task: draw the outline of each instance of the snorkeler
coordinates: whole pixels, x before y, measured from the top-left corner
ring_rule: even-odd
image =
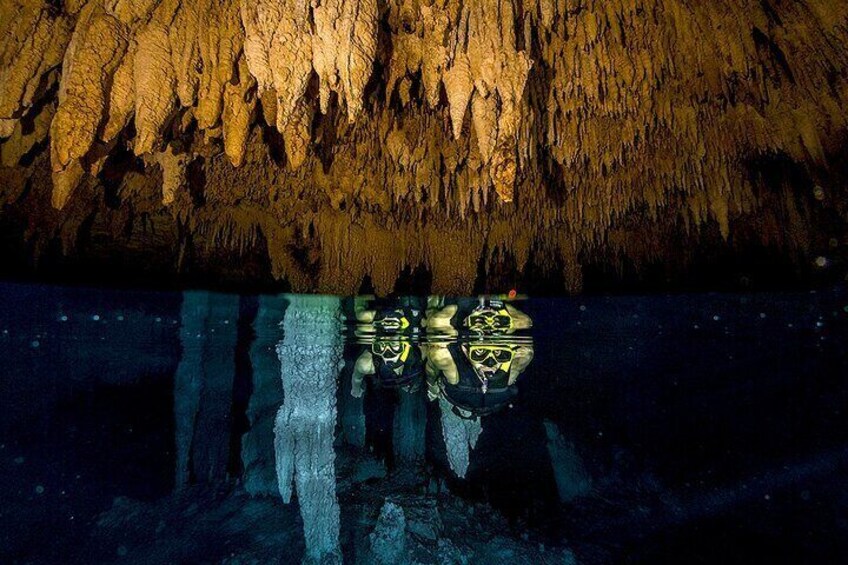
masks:
[[[355,302],[355,312],[357,320],[356,335],[364,344],[365,348],[355,362],[350,394],[359,398],[363,393],[364,380],[366,376],[373,376],[375,385],[384,388],[402,389],[410,392],[417,390],[424,373],[424,360],[417,341],[422,327],[424,309],[419,300],[414,298],[405,298],[392,301],[377,301],[368,297],[358,297]]]
[[[427,336],[425,347],[428,398],[439,403],[441,415],[441,428],[449,466],[458,477],[464,478],[469,469],[471,453],[475,448],[482,432],[482,418],[508,407],[518,391],[514,383],[533,359],[533,345],[531,339],[515,332],[532,326],[531,318],[513,306],[495,298],[460,299],[453,304],[445,304],[445,300],[439,297],[431,297],[428,301],[428,309],[425,321]]]
[[[426,363],[428,379],[428,394],[431,399],[441,397],[449,401],[457,413],[463,417],[474,417],[492,413],[506,406],[515,394],[514,383],[533,359],[533,345],[529,337],[515,335],[515,331],[532,327],[531,318],[516,308],[500,300],[483,297],[479,299],[460,299],[456,304],[444,305],[442,299],[432,298],[428,301]]]
[[[505,407],[516,394],[514,385],[518,377],[532,361],[534,353],[532,341],[523,343],[508,339],[493,339],[488,336],[461,343],[451,342],[439,344],[428,343],[427,373],[428,377],[428,394],[431,399],[445,398],[459,415],[467,418],[491,414]]]

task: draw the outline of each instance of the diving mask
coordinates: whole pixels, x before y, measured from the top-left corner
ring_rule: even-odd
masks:
[[[401,365],[406,362],[412,349],[412,345],[409,341],[401,340],[375,340],[372,346],[372,353],[382,358],[385,363],[392,366]]]
[[[488,381],[500,372],[509,374],[514,357],[514,351],[512,347],[505,345],[497,345],[475,344],[464,348],[465,353],[472,365],[482,385],[482,389],[484,393],[488,391]]]

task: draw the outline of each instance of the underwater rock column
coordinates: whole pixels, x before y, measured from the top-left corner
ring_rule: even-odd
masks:
[[[291,296],[283,324],[283,338],[277,346],[284,396],[284,401],[277,414],[275,429],[275,448],[278,485],[284,501],[289,502],[296,487],[306,543],[306,561],[321,562],[341,562],[341,553],[339,544],[340,514],[336,492],[333,442],[337,416],[336,409],[337,377],[342,364],[343,353],[340,302],[338,298],[318,296]]]
[[[339,396],[340,400],[341,424],[341,433],[344,443],[361,449],[365,446],[366,430],[366,422],[364,410],[364,400],[362,396],[355,396],[352,392],[351,380],[354,378],[352,372],[347,381],[347,386],[341,387]]]
[[[280,360],[275,349],[282,336],[282,323],[288,302],[284,296],[262,295],[259,299],[257,314],[253,324],[255,335],[249,354],[253,375],[253,388],[247,411],[249,429],[243,437],[241,454],[244,471],[243,482],[245,490],[252,495],[274,496],[279,491],[275,469],[274,454],[270,448],[274,443],[274,429],[276,413],[283,401],[283,391],[280,381]]]
[[[395,456],[401,461],[412,463],[423,461],[425,453],[426,439],[426,406],[424,396],[418,391],[409,393],[401,392],[399,401],[394,418],[393,445]]]
[[[213,481],[225,478],[228,460],[233,381],[235,370],[235,352],[239,306],[239,296],[199,291],[188,291],[183,294],[180,336],[183,353],[175,376],[174,391],[174,404],[177,465],[175,483],[178,488],[187,485],[192,474],[199,479]]]
[[[459,478],[465,478],[470,462],[470,453],[474,448],[482,431],[482,424],[479,418],[471,419],[464,419],[454,413],[451,404],[441,397],[439,401],[441,412],[441,418],[442,432],[447,452],[447,457],[450,467]]]
[[[565,502],[570,502],[579,497],[588,495],[591,490],[591,480],[575,447],[572,443],[565,439],[556,424],[547,420],[544,423],[547,439],[547,447],[550,457],[560,501]]]

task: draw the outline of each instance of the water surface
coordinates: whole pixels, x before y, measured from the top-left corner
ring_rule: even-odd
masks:
[[[848,559],[848,383],[848,293],[842,288],[812,293],[493,300],[475,325],[468,318],[480,312],[480,299],[418,297],[378,301],[337,297],[245,296],[201,292],[163,293],[5,284],[0,285],[0,354],[3,360],[0,428],[0,561],[13,563],[345,561],[450,562],[693,562],[697,563],[836,562]]]

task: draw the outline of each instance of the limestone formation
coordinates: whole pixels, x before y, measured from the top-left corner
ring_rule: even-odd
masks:
[[[283,402],[283,390],[280,380],[280,362],[275,350],[281,331],[280,323],[284,316],[287,304],[284,295],[264,295],[259,297],[256,317],[253,323],[255,338],[250,347],[249,355],[252,368],[252,391],[246,414],[250,424],[249,431],[243,436],[241,457],[244,467],[243,483],[246,491],[252,495],[273,496],[279,495],[273,451],[268,447],[274,444],[274,427],[277,410]]]
[[[238,296],[200,291],[184,292],[181,316],[180,339],[183,353],[174,378],[174,412],[176,444],[176,462],[175,483],[178,488],[187,487],[192,477],[196,482],[213,483],[226,477],[229,445],[227,436],[221,431],[228,429],[235,367],[234,353],[239,305]]]
[[[274,448],[279,490],[285,503],[289,503],[296,489],[303,524],[307,558],[316,563],[341,563],[340,532],[340,511],[336,491],[334,436],[337,417],[336,398],[338,372],[343,364],[339,298],[291,296],[282,322],[283,336],[276,349],[279,358],[284,399],[276,418]]]
[[[0,7],[0,180],[6,181],[2,203],[20,207],[39,250],[53,237],[76,239],[71,232],[94,213],[125,215],[146,206],[183,237],[227,253],[265,245],[272,276],[297,289],[355,291],[367,275],[376,289],[391,291],[401,272],[424,268],[440,291],[468,291],[481,265],[540,266],[579,290],[583,266],[594,261],[616,268],[659,260],[672,244],[695,248],[702,240],[759,245],[804,258],[822,241],[844,241],[848,115],[848,4],[831,0],[698,2],[691,0],[389,0],[84,0],[60,3],[35,0],[9,0]],[[168,152],[185,157],[182,193],[165,210],[156,194],[171,195],[175,176],[152,165]],[[107,184],[120,202],[103,203]],[[444,257],[454,252],[466,258],[469,266]],[[166,184],[148,196],[139,186]]]
[[[439,403],[441,414],[442,435],[444,440],[448,462],[452,470],[457,477],[464,478],[470,465],[471,453],[476,446],[479,437],[482,432],[482,423],[480,418],[473,418],[460,415],[453,411],[453,406],[441,397]]]

